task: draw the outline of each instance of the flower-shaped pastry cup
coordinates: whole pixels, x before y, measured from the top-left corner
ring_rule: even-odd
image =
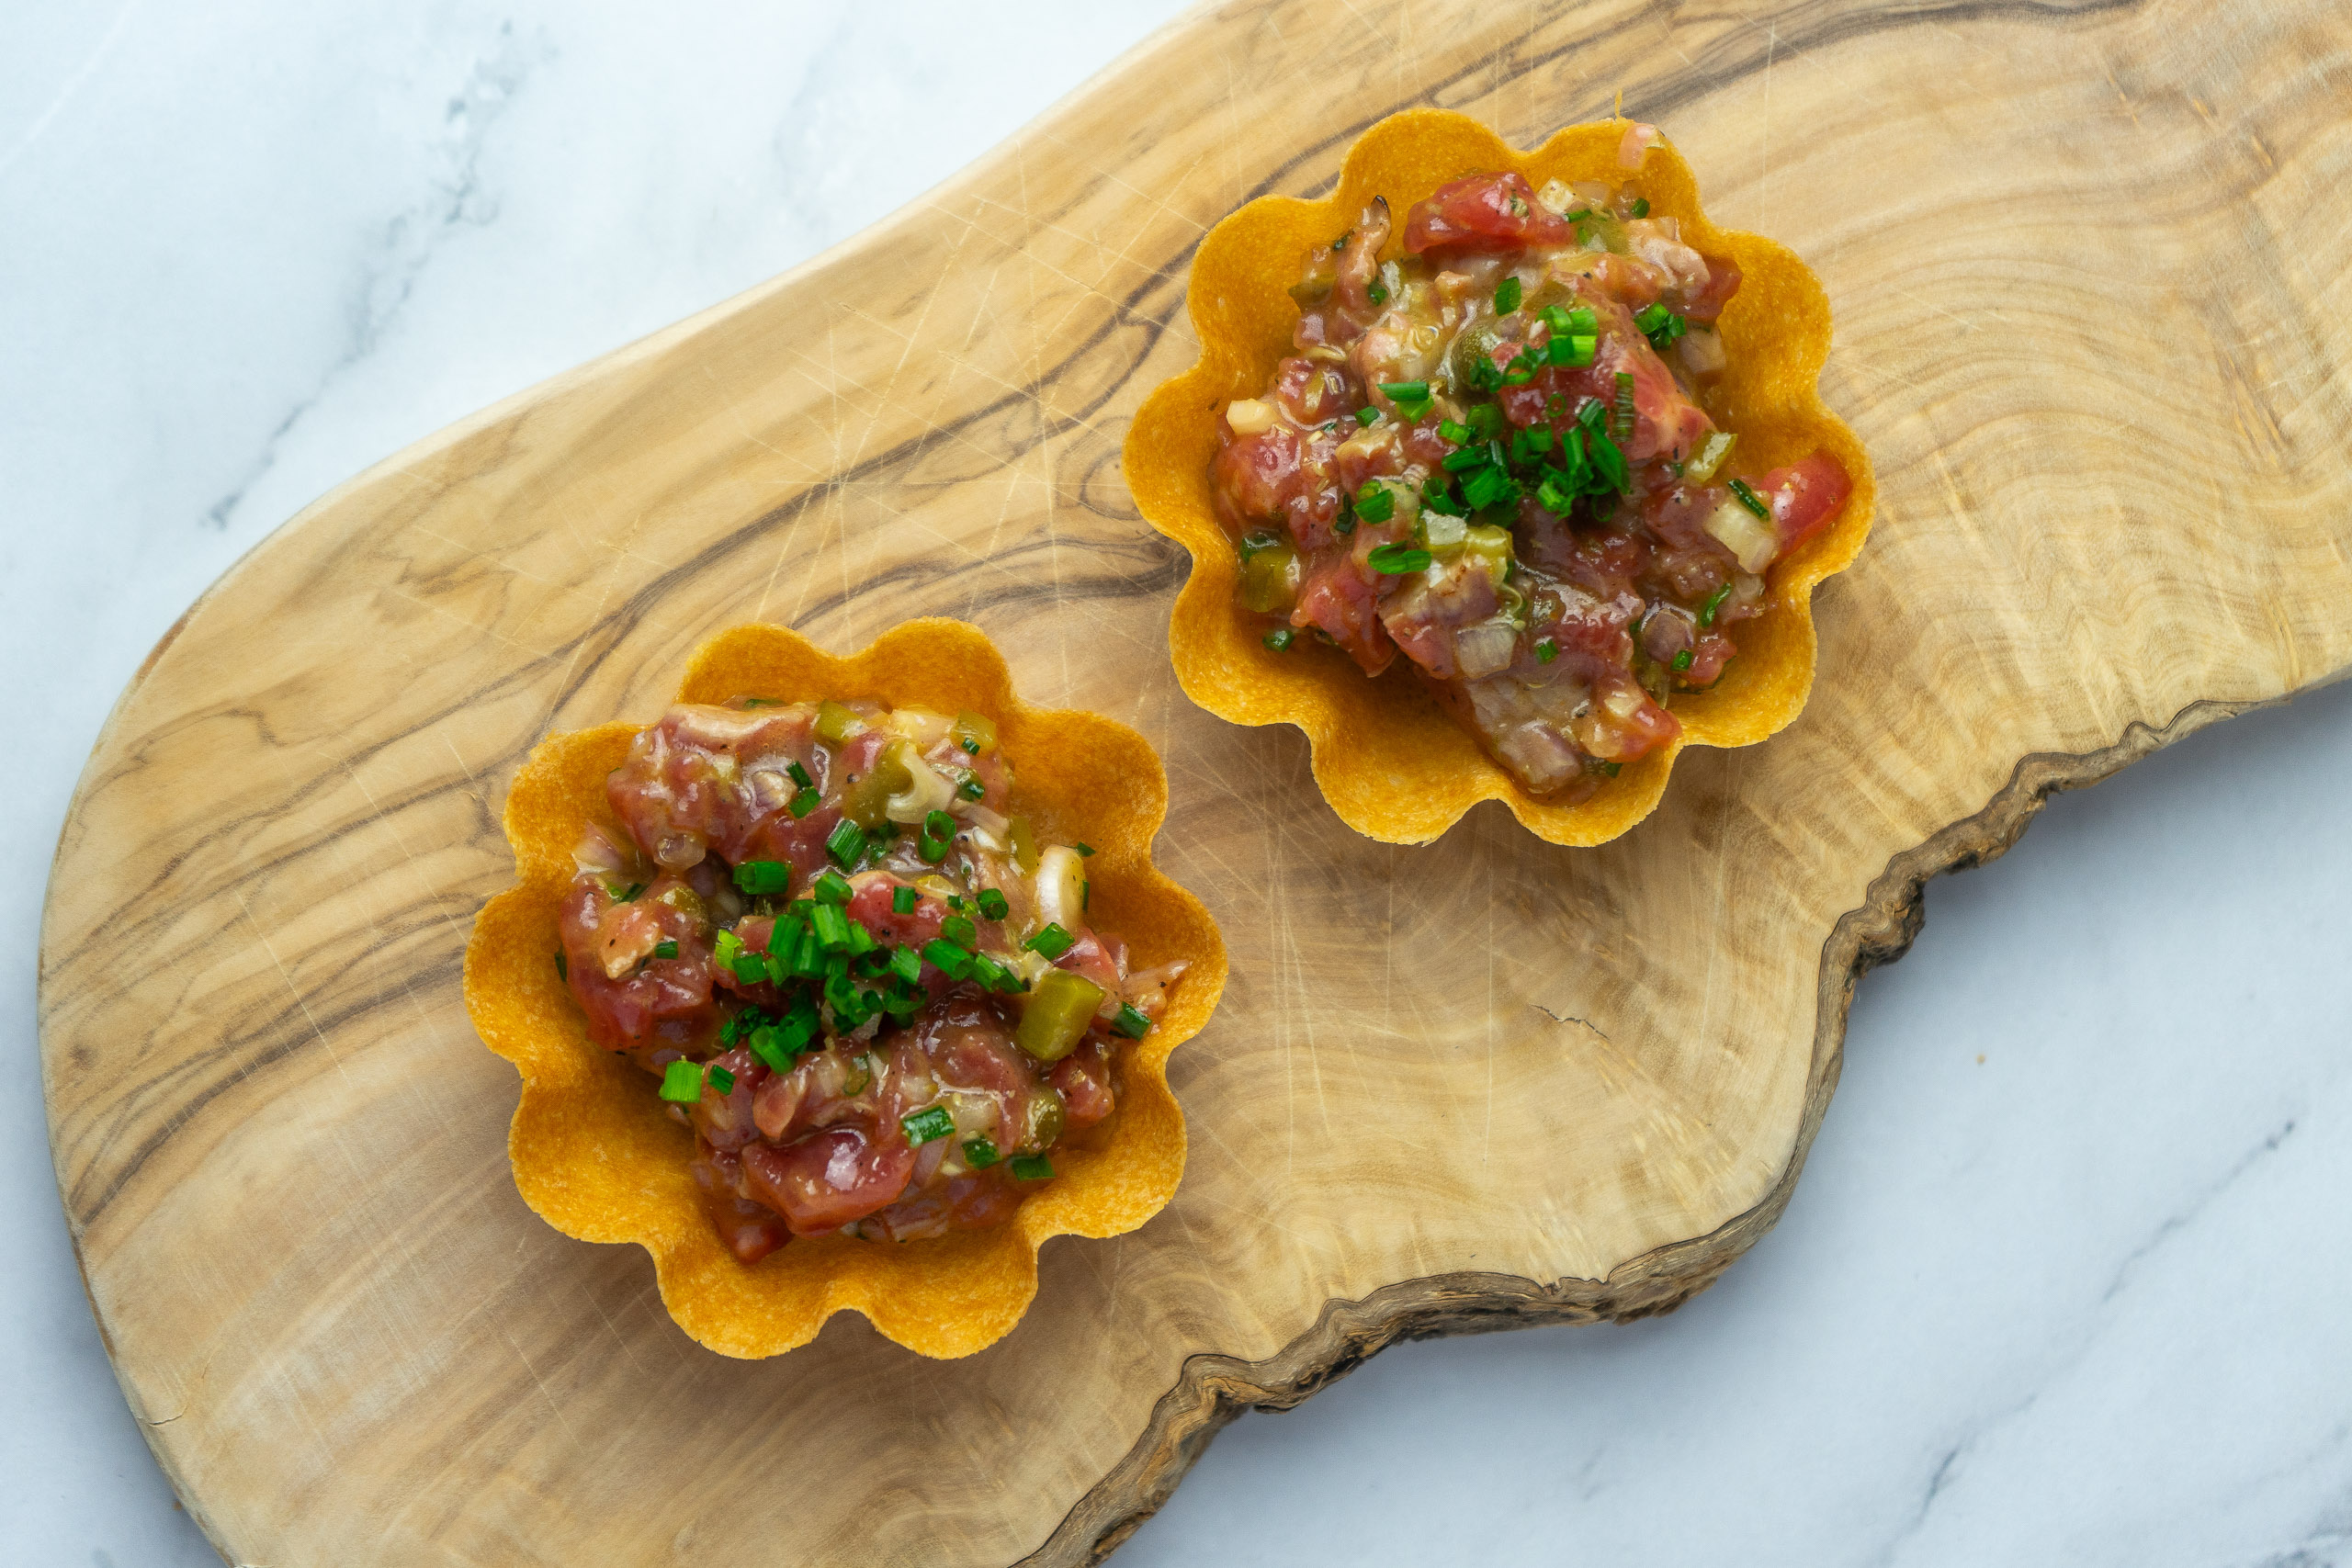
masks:
[[[1223,943],[1204,906],[1153,866],[1150,844],[1166,809],[1166,773],[1148,744],[1132,729],[1091,713],[1032,708],[1015,698],[1002,658],[981,632],[958,622],[930,618],[900,626],[853,658],[834,658],[782,626],[750,626],[721,633],[695,655],[678,700],[714,704],[751,694],[795,700],[831,696],[985,714],[995,721],[1023,804],[1058,840],[1089,842],[1091,909],[1142,965],[1190,961],[1159,1026],[1125,1055],[1119,1107],[1098,1146],[1056,1150],[1057,1180],[1029,1195],[1006,1224],[899,1245],[831,1236],[797,1240],[748,1267],[723,1247],[688,1172],[694,1135],[664,1113],[652,1079],[624,1059],[594,1047],[554,964],[559,907],[574,874],[571,852],[589,821],[613,824],[604,787],[640,727],[620,722],[545,740],[516,776],[503,816],[520,881],[481,910],[467,952],[463,988],[482,1041],[521,1070],[524,1087],[509,1135],[513,1173],[526,1202],[561,1233],[584,1241],[639,1244],[651,1255],[663,1303],[682,1328],[710,1349],[739,1358],[770,1357],[807,1343],[834,1312],[861,1312],[888,1337],[929,1358],[967,1356],[1010,1332],[1036,1292],[1038,1247],[1056,1235],[1106,1237],[1134,1231],[1167,1204],[1183,1171],[1186,1132],[1164,1071],[1169,1054],[1207,1022],[1227,976]]]
[[[1340,817],[1358,832],[1388,842],[1432,840],[1480,800],[1500,799],[1529,829],[1553,843],[1589,846],[1619,836],[1657,807],[1681,746],[1735,747],[1763,740],[1801,712],[1815,671],[1812,589],[1856,558],[1869,530],[1876,491],[1867,457],[1851,432],[1823,405],[1815,385],[1832,339],[1828,303],[1817,278],[1786,248],[1753,234],[1718,231],[1702,214],[1692,171],[1667,143],[1653,145],[1636,172],[1618,164],[1625,121],[1570,127],[1533,152],[1517,152],[1476,120],[1448,111],[1413,109],[1373,125],[1348,152],[1335,193],[1321,201],[1262,197],[1225,219],[1203,240],[1190,277],[1188,310],[1203,351],[1198,364],[1147,399],[1124,446],[1124,470],[1144,516],[1191,551],[1195,566],[1172,611],[1170,649],[1184,692],[1208,711],[1238,724],[1294,723],[1308,735],[1316,783]],[[1348,230],[1374,196],[1385,196],[1398,217],[1445,182],[1474,172],[1520,171],[1538,190],[1552,179],[1632,184],[1703,254],[1735,260],[1745,280],[1719,321],[1730,363],[1708,403],[1719,424],[1738,434],[1743,468],[1768,468],[1819,452],[1836,457],[1854,480],[1851,495],[1829,526],[1769,571],[1765,613],[1740,626],[1740,650],[1713,689],[1673,698],[1683,734],[1573,806],[1532,797],[1444,712],[1403,660],[1371,680],[1339,650],[1307,644],[1280,654],[1261,645],[1264,621],[1238,604],[1238,551],[1215,514],[1209,474],[1222,408],[1233,398],[1258,396],[1289,346],[1298,313],[1287,292],[1308,250]]]

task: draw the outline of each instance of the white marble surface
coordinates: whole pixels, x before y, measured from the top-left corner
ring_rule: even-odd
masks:
[[[1626,1328],[1535,1332],[1397,1348],[1291,1416],[1245,1417],[1117,1559],[1126,1568],[1197,1563],[2114,1564],[2143,1568],[2316,1568],[2352,1562],[2352,689],[2213,730],[2086,795],[2060,800],[2007,862],[1936,888],[1919,948],[1860,988],[1843,1085],[1786,1221],[1719,1288],[1672,1317]],[[1170,0],[973,6],[582,6],[572,0],[319,6],[246,0],[198,9],[129,3],[0,9],[0,650],[31,720],[15,739],[35,810],[6,863],[15,886],[39,888],[74,777],[113,697],[169,621],[231,560],[325,487],[475,407],[770,276],[914,196],[1161,22]],[[121,1404],[76,1280],[34,1097],[34,908],[0,904],[1,1052],[20,1086],[0,1117],[0,1562],[100,1568],[209,1563]]]

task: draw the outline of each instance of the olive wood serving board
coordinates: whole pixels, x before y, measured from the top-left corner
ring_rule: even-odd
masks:
[[[56,859],[41,950],[41,1043],[55,1160],[91,1298],[130,1403],[192,1513],[233,1562],[264,1564],[1080,1563],[1123,1540],[1237,1408],[1293,1404],[1396,1337],[1657,1313],[1701,1290],[1773,1224],[1829,1099],[1854,978],[1916,933],[1922,878],[2000,853],[2050,791],[2086,784],[2208,722],[2325,682],[2351,665],[2352,37],[2325,3],[1532,7],[1296,0],[1198,11],[917,204],[816,263],[436,434],[331,493],[242,562],[171,631],[119,704],[85,775]],[[760,1364],[705,1353],[669,1323],[641,1252],[568,1241],[524,1208],[506,1168],[514,1073],[475,1041],[459,1002],[459,958],[475,909],[513,875],[498,818],[506,782],[541,735],[656,713],[703,637],[742,620],[784,620],[840,651],[921,614],[969,617],[1000,640],[1028,701],[1094,708],[1143,729],[1166,757],[1173,795],[1159,863],[1211,903],[1234,964],[1221,1013],[1171,1064],[1193,1148],[1173,1205],[1135,1235],[1048,1246],[1037,1301],[1010,1337],[963,1362],[924,1361],[840,1317],[808,1348]],[[1820,673],[1802,720],[1752,750],[1686,752],[1657,816],[1601,850],[1549,848],[1488,804],[1430,847],[1385,847],[1345,831],[1313,789],[1300,734],[1226,726],[1181,697],[1162,642],[1183,558],[1136,515],[1117,460],[1137,401],[1195,356],[1182,307],[1188,256],[1206,226],[1256,194],[1320,192],[1363,126],[1416,103],[1464,109],[1525,147],[1619,95],[1690,157],[1714,220],[1781,239],[1815,265],[1838,315],[1824,391],[1872,450],[1883,492],[1868,551],[1819,593]]]

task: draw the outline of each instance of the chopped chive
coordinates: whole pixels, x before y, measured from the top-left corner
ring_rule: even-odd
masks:
[[[1429,400],[1430,395],[1427,380],[1378,384],[1378,389],[1393,400],[1398,402]]]
[[[1538,662],[1547,664],[1556,659],[1558,654],[1557,643],[1552,638],[1545,637],[1538,640],[1534,647],[1534,653]]]
[[[917,893],[913,887],[901,886],[893,889],[891,899],[892,909],[895,914],[905,915],[912,913],[916,908]]]
[[[831,904],[821,904],[812,912],[811,928],[819,943],[829,952],[844,952],[851,944],[851,922],[842,908]]]
[[[1633,203],[1630,209],[1632,217],[1635,219],[1646,218],[1651,210],[1649,203],[1645,197],[1637,197]]]
[[[1380,416],[1378,409],[1372,407],[1359,408],[1354,416],[1360,426],[1367,427],[1376,422]]]
[[[1597,354],[1598,337],[1591,334],[1555,335],[1546,344],[1546,357],[1552,366],[1577,368],[1588,367],[1592,364]]]
[[[942,923],[942,934],[949,940],[967,948],[974,947],[977,931],[975,922],[967,917],[956,915],[945,918]]]
[[[568,956],[561,951],[557,951],[554,955],[555,965],[560,981],[568,983]]]
[[[1091,905],[1091,881],[1081,881],[1080,886],[1081,897],[1081,912],[1088,910]]]
[[[1132,1039],[1141,1039],[1150,1031],[1151,1021],[1148,1016],[1131,1004],[1123,1004],[1111,1025],[1115,1032]]]
[[[631,883],[624,890],[607,884],[606,891],[616,902],[622,903],[631,902],[643,892],[646,885],[642,883]]]
[[[890,971],[907,984],[913,985],[920,980],[922,956],[914,948],[900,947],[892,951],[888,963]]]
[[[796,761],[789,763],[786,772],[794,783],[805,788],[813,787],[813,778],[799,761]]]
[[[961,980],[970,974],[972,956],[967,950],[946,940],[934,938],[926,942],[922,949],[922,957],[952,978]]]
[[[1463,500],[1472,510],[1479,510],[1517,498],[1521,489],[1502,466],[1488,466],[1478,470],[1463,483]]]
[[[945,810],[933,810],[927,813],[922,823],[922,830],[925,835],[935,837],[952,837],[957,829],[956,820]]]
[[[1441,465],[1445,470],[1457,473],[1484,466],[1489,460],[1486,449],[1481,446],[1464,446],[1446,455],[1441,461]]]
[[[1374,571],[1385,575],[1403,575],[1426,570],[1431,563],[1433,558],[1429,550],[1396,544],[1387,544],[1377,547],[1369,554],[1368,562]]]
[[[1055,1173],[1049,1158],[1042,1155],[1031,1156],[1016,1156],[1010,1163],[1010,1170],[1015,1179],[1025,1181],[1049,1179]]]
[[[1396,498],[1393,491],[1383,485],[1369,482],[1354,497],[1354,513],[1363,521],[1376,524],[1389,521],[1394,515]]]
[[[976,801],[983,798],[986,793],[986,785],[976,776],[968,776],[958,786],[957,793],[963,798]]]
[[[1036,953],[1049,961],[1058,958],[1074,945],[1076,940],[1057,923],[1048,923],[1027,940],[1023,945],[1026,949]]]
[[[845,869],[854,869],[866,855],[868,845],[865,830],[854,821],[846,819],[837,824],[826,840],[827,851],[839,865]]]
[[[768,979],[768,964],[764,955],[746,952],[738,953],[729,965],[740,984],[752,985],[763,983]]]
[[[736,1081],[734,1074],[726,1068],[714,1066],[707,1068],[707,1080],[713,1090],[723,1096],[731,1094]]]
[[[1009,902],[1000,890],[993,888],[986,888],[978,895],[977,902],[979,912],[984,919],[1000,921],[1005,919],[1009,913]]]
[[[1758,518],[1769,520],[1770,516],[1770,509],[1745,480],[1733,477],[1728,482],[1729,489],[1743,506]]]
[[[1711,626],[1714,622],[1719,610],[1732,592],[1732,584],[1725,583],[1708,598],[1698,619],[1701,626]]]
[[[828,869],[812,884],[811,892],[818,904],[840,906],[848,904],[852,896],[851,885],[837,872]]]
[[[1619,440],[1630,439],[1635,426],[1634,379],[1630,372],[1619,371],[1614,376],[1616,390],[1614,411],[1617,425],[1614,434]]]
[[[1074,843],[1072,847],[1082,857],[1091,857],[1097,852],[1091,846],[1081,841]]]
[[[1375,280],[1366,285],[1366,298],[1371,304],[1377,306],[1385,304],[1388,297],[1388,291],[1384,285]]]
[[[812,787],[801,789],[787,802],[787,809],[796,819],[804,818],[818,807],[822,798],[819,791]]]
[[[658,1090],[659,1098],[674,1103],[692,1104],[698,1102],[702,1097],[704,1072],[700,1064],[681,1059],[671,1062],[665,1069],[663,1079]]]
[[[1421,495],[1421,502],[1424,509],[1445,516],[1461,516],[1464,509],[1447,494],[1442,479],[1434,477],[1424,486]]]
[[[787,892],[790,883],[790,868],[783,863],[773,861],[747,861],[734,868],[732,877],[735,886],[743,893],[755,896],[778,894]]]
[[[1522,286],[1520,279],[1514,276],[1506,277],[1495,289],[1494,305],[1498,315],[1507,315],[1518,310],[1522,299]]]
[[[783,700],[754,696],[747,696],[740,699],[741,705],[746,708],[755,708],[785,705]]]
[[[1468,425],[1450,420],[1440,422],[1439,434],[1442,438],[1459,445],[1468,445],[1474,440],[1474,434]]]
[[[1601,763],[1600,772],[1606,776],[1613,778],[1619,775],[1622,771],[1622,764],[1614,761]]]
[[[658,959],[669,960],[677,958],[679,952],[678,943],[673,940],[665,940],[656,944],[653,950],[653,956]]]
[[[1474,387],[1480,390],[1492,391],[1498,390],[1504,384],[1504,375],[1500,367],[1496,366],[1489,355],[1478,353],[1471,357],[1469,367],[1469,378]]]
[[[963,1147],[966,1164],[972,1169],[985,1169],[998,1163],[1001,1157],[1000,1153],[990,1140],[983,1135],[965,1141]]]
[[[1678,672],[1688,671],[1695,660],[1691,649],[1685,648],[1678,651],[1671,661],[1671,668]]]
[[[910,1143],[918,1146],[948,1135],[954,1131],[953,1118],[944,1106],[934,1105],[922,1111],[901,1118],[900,1124]]]
[[[1264,646],[1270,649],[1278,652],[1287,651],[1294,644],[1296,636],[1292,627],[1283,626],[1268,632],[1261,639]]]

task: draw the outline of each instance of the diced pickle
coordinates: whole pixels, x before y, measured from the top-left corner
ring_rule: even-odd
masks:
[[[888,819],[888,804],[891,796],[906,793],[912,785],[912,773],[909,762],[921,761],[911,742],[896,738],[884,746],[870,772],[849,785],[842,800],[842,816],[866,829],[877,828]]]
[[[993,751],[998,744],[997,728],[987,716],[965,710],[957,715],[950,734],[959,748],[973,756],[985,756]]]
[[[1027,1153],[1041,1152],[1051,1147],[1060,1135],[1066,1123],[1067,1111],[1063,1096],[1051,1087],[1041,1087],[1029,1097],[1023,1109],[1018,1150]]]
[[[1692,483],[1703,484],[1712,481],[1735,446],[1737,436],[1730,433],[1714,430],[1702,439],[1695,453],[1684,467],[1683,477]]]
[[[1030,819],[1025,815],[1012,815],[1008,821],[1008,833],[1012,858],[1017,868],[1025,874],[1034,874],[1039,864],[1040,852],[1036,844]]]
[[[1287,541],[1276,541],[1249,551],[1243,565],[1241,594],[1244,604],[1252,612],[1270,613],[1288,610],[1295,603],[1300,572],[1297,554]]]
[[[1491,577],[1498,582],[1502,581],[1509,571],[1513,553],[1512,535],[1509,529],[1490,525],[1470,525],[1464,531],[1463,548],[1471,559],[1486,566]]]
[[[1014,1036],[1016,1044],[1037,1060],[1049,1063],[1060,1060],[1075,1048],[1091,1022],[1103,998],[1102,988],[1069,970],[1056,969],[1043,976],[1030,994]]]
[[[817,738],[827,744],[839,746],[864,731],[867,725],[857,714],[842,704],[827,699],[820,704],[814,728]]]

